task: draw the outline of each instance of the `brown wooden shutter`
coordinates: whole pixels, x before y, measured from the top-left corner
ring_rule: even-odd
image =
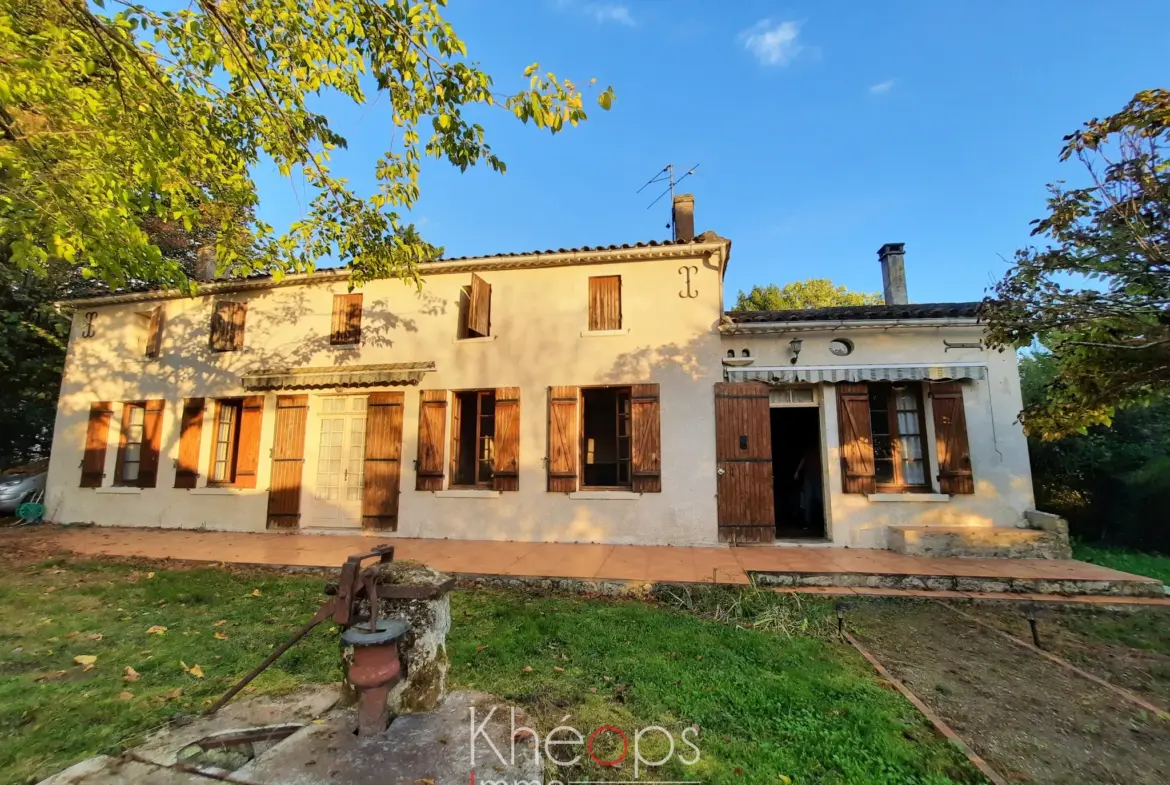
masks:
[[[198,474],[198,464],[205,407],[204,398],[194,398],[185,400],[181,419],[179,449],[174,488],[196,488]]]
[[[618,330],[622,328],[621,294],[621,276],[589,277],[589,331]]]
[[[143,431],[141,453],[138,478],[136,485],[142,488],[156,488],[161,443],[163,417],[166,401],[159,399],[145,401],[144,406]]]
[[[467,318],[467,331],[470,336],[488,337],[490,333],[490,319],[491,285],[478,276],[472,273]]]
[[[160,353],[162,331],[164,316],[164,307],[160,305],[155,308],[151,311],[144,354],[149,358],[157,358]]]
[[[495,424],[493,474],[493,488],[498,491],[519,491],[520,404],[520,389],[516,387],[498,388],[495,393]]]
[[[132,411],[140,404],[134,403],[123,403],[121,424],[119,430],[119,438],[118,447],[115,459],[114,482],[115,486],[127,485],[123,478],[123,471],[125,452],[127,444],[126,436],[130,426]]]
[[[631,389],[632,465],[632,491],[657,493],[662,491],[661,476],[661,452],[660,397],[658,384],[634,384]]]
[[[210,344],[213,351],[237,351],[243,348],[247,303],[226,300],[216,303],[211,325]]]
[[[400,490],[404,392],[383,392],[369,394],[367,405],[362,508],[362,525],[364,529],[397,531]]]
[[[232,310],[232,331],[231,335],[232,341],[231,348],[236,351],[243,350],[247,307],[247,302],[234,302]]]
[[[359,294],[339,294],[334,297],[330,343],[336,345],[354,344],[360,343],[361,331],[362,301],[363,295]]]
[[[940,492],[950,494],[973,494],[975,490],[965,418],[962,388],[959,383],[936,383],[930,385],[939,470],[938,476]]]
[[[235,487],[242,488],[255,488],[259,461],[260,441],[264,404],[264,395],[245,397],[242,402],[236,458]]]
[[[447,390],[425,390],[420,392],[419,426],[418,433],[418,456],[416,462],[416,491],[437,491],[443,489],[444,473],[443,457],[447,407]]]
[[[548,491],[569,493],[577,490],[578,484],[579,427],[578,410],[579,392],[577,387],[563,386],[549,387],[548,442]]]
[[[868,388],[867,384],[838,384],[836,388],[838,400],[838,409],[842,471],[842,489],[844,493],[870,494],[876,492],[876,484]]]
[[[308,407],[308,395],[277,396],[276,405],[274,441],[272,451],[272,473],[269,490],[267,516],[267,529],[286,529],[295,528],[299,526],[306,423]]]
[[[112,402],[96,402],[91,405],[88,421],[85,447],[81,467],[80,488],[100,488],[102,484],[107,447],[109,426],[112,415]]]

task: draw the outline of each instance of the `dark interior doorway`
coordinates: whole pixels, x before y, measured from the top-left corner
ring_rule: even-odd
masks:
[[[779,407],[770,409],[773,468],[773,482],[776,534],[777,538],[825,538],[823,482],[819,419],[819,409],[812,407]]]

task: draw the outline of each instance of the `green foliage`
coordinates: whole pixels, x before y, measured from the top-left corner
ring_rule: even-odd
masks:
[[[1084,432],[1092,426],[1110,423],[1119,408],[1145,405],[1163,398],[1170,387],[1170,164],[1161,151],[1170,140],[1170,90],[1141,91],[1117,114],[1085,123],[1083,128],[1066,137],[1060,160],[1076,159],[1084,165],[1090,185],[1069,190],[1061,182],[1049,185],[1048,215],[1034,222],[1033,236],[1045,237],[1051,245],[1018,250],[1013,265],[988,302],[991,343],[1000,346],[1029,346],[1037,339],[1052,352],[1055,372],[1043,391],[1024,411],[1021,419],[1029,433],[1048,439]]]
[[[814,278],[787,284],[782,287],[775,284],[764,286],[754,286],[749,293],[739,291],[735,310],[761,311],[766,310],[789,310],[841,306],[881,304],[883,300],[882,295],[848,291],[844,286],[836,286],[827,278]]]
[[[31,0],[4,5],[0,20],[0,232],[10,244],[15,267],[42,272],[58,258],[115,287],[137,280],[189,289],[192,285],[180,261],[164,255],[144,225],[144,216],[186,228],[210,223],[221,273],[306,271],[326,257],[349,267],[352,283],[391,276],[418,282],[416,267],[434,248],[403,228],[399,215],[417,203],[422,157],[440,158],[461,169],[482,163],[502,173],[506,166],[486,142],[484,128],[465,115],[476,106],[496,107],[551,134],[587,119],[582,94],[573,82],[529,66],[527,87],[509,94],[496,91],[492,78],[468,58],[466,46],[441,14],[446,0],[257,0],[248,3],[199,0],[189,5],[111,0]],[[347,141],[314,106],[320,97],[339,97],[364,105],[371,84],[393,111],[387,149],[374,165],[378,190],[365,198],[330,170],[330,155]],[[282,234],[251,215],[257,199],[251,169],[270,160],[285,177],[303,177],[312,195],[306,215]],[[611,107],[614,93],[608,88],[597,95],[601,108]]]
[[[1074,558],[1136,575],[1146,576],[1160,580],[1170,586],[1170,556],[1141,552],[1120,548],[1100,547],[1077,541],[1073,545]],[[1166,638],[1165,650],[1170,651],[1170,625],[1160,624]],[[1160,616],[1154,615],[1157,620],[1161,621]]]

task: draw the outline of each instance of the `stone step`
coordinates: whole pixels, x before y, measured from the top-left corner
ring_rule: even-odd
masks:
[[[1162,581],[1135,576],[1131,579],[1101,580],[1078,580],[973,576],[951,576],[932,574],[909,575],[905,574],[869,574],[853,572],[819,573],[807,572],[762,572],[752,571],[748,573],[758,585],[772,587],[832,587],[954,591],[988,593],[1043,594],[1075,596],[1166,597]]]
[[[888,546],[890,550],[903,555],[937,557],[1067,559],[1071,557],[1067,537],[1058,532],[1032,528],[949,526],[891,525],[888,529]]]

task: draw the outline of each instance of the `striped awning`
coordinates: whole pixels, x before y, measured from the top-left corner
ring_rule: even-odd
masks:
[[[847,382],[896,381],[981,380],[986,378],[987,370],[985,363],[959,363],[953,364],[895,365],[776,367],[725,368],[726,379],[731,382],[758,381],[773,383]]]
[[[267,390],[345,387],[376,387],[414,385],[421,381],[426,372],[435,370],[435,362],[416,362],[349,366],[307,367],[303,368],[260,370],[243,375],[242,384],[245,390]]]

